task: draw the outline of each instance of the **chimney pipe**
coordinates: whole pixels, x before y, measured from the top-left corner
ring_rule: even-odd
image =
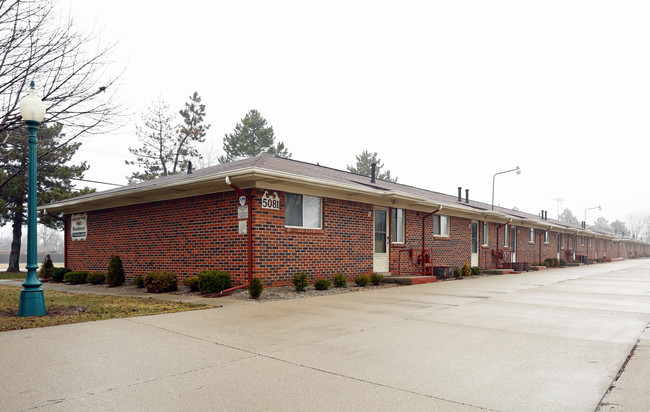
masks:
[[[377,181],[375,180],[376,174],[376,163],[372,162],[374,163],[371,163],[371,183],[375,183]]]
[[[188,161],[187,172],[187,174],[192,174],[192,162],[190,161]]]
[[[458,202],[461,202],[462,200],[462,187],[458,187]]]
[[[466,200],[465,198],[465,203],[469,204],[469,189],[465,189],[465,194]]]
[[[544,211],[544,220],[548,220],[548,211]]]

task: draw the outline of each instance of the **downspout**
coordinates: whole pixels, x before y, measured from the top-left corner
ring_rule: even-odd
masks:
[[[422,218],[422,251],[421,255],[422,261],[422,276],[426,276],[426,268],[424,260],[425,252],[425,242],[426,238],[425,234],[426,234],[425,228],[426,228],[425,224],[425,220],[429,217],[432,216],[437,213],[444,208],[440,204],[438,209],[434,211],[429,213]]]
[[[56,220],[63,222],[64,230],[64,267],[66,268],[68,267],[67,263],[68,259],[68,252],[67,231],[68,233],[67,227],[66,220],[57,216],[48,213],[46,209],[43,209],[43,214],[51,217]]]
[[[499,239],[499,230],[505,226],[511,223],[513,219],[511,217],[508,222],[501,225],[497,227],[496,233],[497,233],[497,249],[498,251],[500,246]]]
[[[221,294],[240,289],[248,288],[253,278],[253,238],[252,234],[253,230],[252,219],[252,196],[230,181],[229,176],[226,176],[225,181],[229,186],[242,196],[246,197],[248,206],[247,228],[248,248],[248,282],[241,285],[237,286],[221,291]]]

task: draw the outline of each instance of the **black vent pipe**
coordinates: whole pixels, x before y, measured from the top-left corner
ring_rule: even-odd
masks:
[[[374,163],[371,163],[371,183],[375,183],[376,182],[375,177],[376,179],[376,163],[372,162]]]

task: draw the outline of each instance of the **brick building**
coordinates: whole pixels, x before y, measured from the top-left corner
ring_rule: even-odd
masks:
[[[243,160],[78,197],[40,207],[49,214],[63,214],[65,221],[65,263],[73,270],[101,271],[106,269],[111,255],[120,255],[128,277],[143,275],[153,270],[172,270],[181,277],[192,276],[203,270],[218,269],[230,272],[235,284],[245,284],[251,276],[260,277],[265,285],[288,285],[295,273],[306,271],[312,279],[342,273],[350,277],[371,272],[410,274],[430,274],[466,263],[483,268],[528,266],[552,257],[569,261],[601,258],[608,259],[645,256],[649,253],[647,244],[605,233],[599,233],[535,215],[491,206],[465,197],[448,195],[297,161],[266,156],[259,156]]]

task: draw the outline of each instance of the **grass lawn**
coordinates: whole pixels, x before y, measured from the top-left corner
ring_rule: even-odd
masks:
[[[0,272],[0,279],[25,279],[27,273],[25,272],[18,272],[16,273],[4,271]]]
[[[137,298],[68,293],[50,290],[44,290],[44,295],[47,314],[40,317],[17,317],[21,287],[0,285],[0,331],[23,329],[76,323],[107,319],[141,316],[195,310],[209,308],[210,306],[195,304],[162,301],[151,298]]]

